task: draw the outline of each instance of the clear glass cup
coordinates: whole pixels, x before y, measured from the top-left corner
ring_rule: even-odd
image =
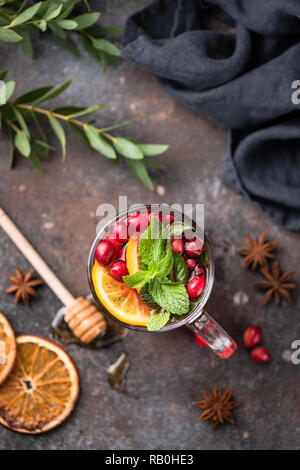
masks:
[[[92,270],[95,260],[95,252],[99,242],[106,236],[107,232],[115,222],[135,212],[146,210],[158,211],[163,213],[166,209],[162,206],[158,205],[145,205],[141,206],[137,206],[127,211],[121,213],[104,225],[96,237],[91,248],[88,261],[88,279],[91,291],[100,311],[125,327],[137,331],[141,331],[151,333],[159,333],[169,331],[185,325],[195,333],[200,336],[210,349],[223,359],[229,358],[233,354],[237,347],[236,342],[224,330],[204,309],[212,291],[214,280],[214,272],[215,268],[213,252],[209,239],[205,235],[204,239],[205,245],[209,258],[206,277],[206,285],[199,302],[191,312],[181,320],[169,323],[159,330],[154,332],[149,332],[146,327],[124,323],[109,312],[101,302],[97,295],[93,284],[92,275]],[[182,213],[172,209],[172,213],[177,221],[182,220]],[[185,223],[188,219],[189,224],[196,228],[196,222],[185,215]]]

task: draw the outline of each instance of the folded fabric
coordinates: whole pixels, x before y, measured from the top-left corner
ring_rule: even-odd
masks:
[[[223,173],[223,182],[252,201],[278,222],[293,230],[300,230],[300,104],[292,100],[293,82],[300,79],[300,3],[293,0],[269,0],[265,2],[258,0],[217,0],[202,1],[197,0],[159,0],[131,17],[127,21],[123,38],[122,55],[154,74],[163,88],[177,100],[208,115],[213,119],[231,128],[231,136]],[[227,24],[225,32],[207,29],[208,19],[213,15]]]

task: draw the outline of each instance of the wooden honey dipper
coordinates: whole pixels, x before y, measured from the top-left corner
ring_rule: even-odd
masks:
[[[0,207],[0,225],[15,244],[43,279],[50,288],[66,307],[65,314],[65,320],[76,337],[85,343],[89,343],[106,331],[107,327],[106,321],[102,313],[97,310],[96,306],[86,299],[82,297],[75,299],[45,262],[31,245],[4,211]]]

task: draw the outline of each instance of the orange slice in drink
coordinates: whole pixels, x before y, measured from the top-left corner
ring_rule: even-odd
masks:
[[[138,250],[139,239],[136,239],[131,237],[128,242],[128,244],[126,250],[126,263],[128,271],[130,275],[133,274],[138,271],[142,270],[141,259]],[[141,288],[140,288],[135,289],[139,292]]]
[[[71,358],[63,348],[47,339],[32,335],[22,335],[17,338],[17,356],[15,364],[8,378],[0,387],[0,423],[13,430],[23,433],[35,434],[47,431],[55,427],[67,418],[73,409],[79,393],[79,379],[77,370]]]
[[[147,323],[153,310],[146,305],[139,297],[135,289],[132,289],[125,284],[114,279],[109,272],[109,268],[102,266],[96,261],[93,267],[92,276],[94,288],[99,299],[109,312],[118,319],[125,323],[140,326],[145,326]]]
[[[15,336],[13,331],[8,321],[4,315],[0,313],[0,384],[4,382],[11,371],[15,361],[16,355],[16,345]]]

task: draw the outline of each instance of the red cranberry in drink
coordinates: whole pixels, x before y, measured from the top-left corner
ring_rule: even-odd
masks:
[[[188,283],[186,289],[188,294],[190,298],[195,299],[199,297],[203,291],[205,287],[206,281],[206,279],[198,276],[194,276]]]
[[[163,224],[165,225],[169,225],[173,224],[174,220],[174,215],[172,214],[168,214],[163,216]]]
[[[187,262],[188,258],[186,254],[184,252],[182,255],[183,259]]]
[[[254,325],[256,326],[251,326],[246,329],[243,336],[245,346],[249,348],[256,346],[260,343],[262,335],[262,330],[260,326]]]
[[[189,270],[194,270],[194,269],[196,265],[196,261],[197,260],[188,258],[186,261],[187,266]]]
[[[121,260],[115,262],[111,265],[110,270],[111,274],[117,281],[122,282],[122,277],[128,275],[128,270],[125,262]]]
[[[115,252],[114,259],[120,258],[119,257],[122,250],[122,244],[115,238],[114,234],[110,234],[106,236],[105,239],[106,240],[110,241],[114,246],[115,248]]]
[[[98,262],[102,265],[106,265],[110,264],[113,260],[114,259],[116,250],[114,245],[111,241],[107,240],[102,240],[98,245],[96,249],[95,256]]]
[[[266,363],[271,361],[271,356],[268,350],[265,348],[259,346],[252,349],[251,354],[252,359],[257,362],[262,363]]]
[[[183,233],[183,240],[185,241],[193,239],[195,236],[194,232],[191,230],[185,230]]]
[[[195,268],[195,274],[200,277],[206,277],[206,271],[204,266],[200,264],[197,264]]]
[[[172,251],[175,253],[182,254],[184,250],[184,244],[182,240],[180,239],[173,238],[171,243],[172,247]]]
[[[126,256],[127,244],[125,245],[121,248],[121,250],[119,254],[119,259],[126,261]]]
[[[207,344],[204,339],[201,338],[203,337],[199,336],[201,335],[195,334],[195,341],[197,345],[203,347],[203,346],[207,346]]]
[[[203,248],[203,244],[200,240],[199,238],[195,237],[194,238],[185,242],[185,246],[184,244],[186,254],[191,258],[195,258],[199,257],[202,252]]]
[[[144,213],[136,212],[129,215],[129,216],[127,220],[128,224],[128,233],[130,237],[138,237],[142,235],[147,228],[149,224],[148,215],[148,213]]]
[[[112,230],[112,234],[118,242],[122,243],[122,244],[127,242],[129,237],[127,225],[127,221],[125,220],[120,220],[115,223],[113,228]]]

